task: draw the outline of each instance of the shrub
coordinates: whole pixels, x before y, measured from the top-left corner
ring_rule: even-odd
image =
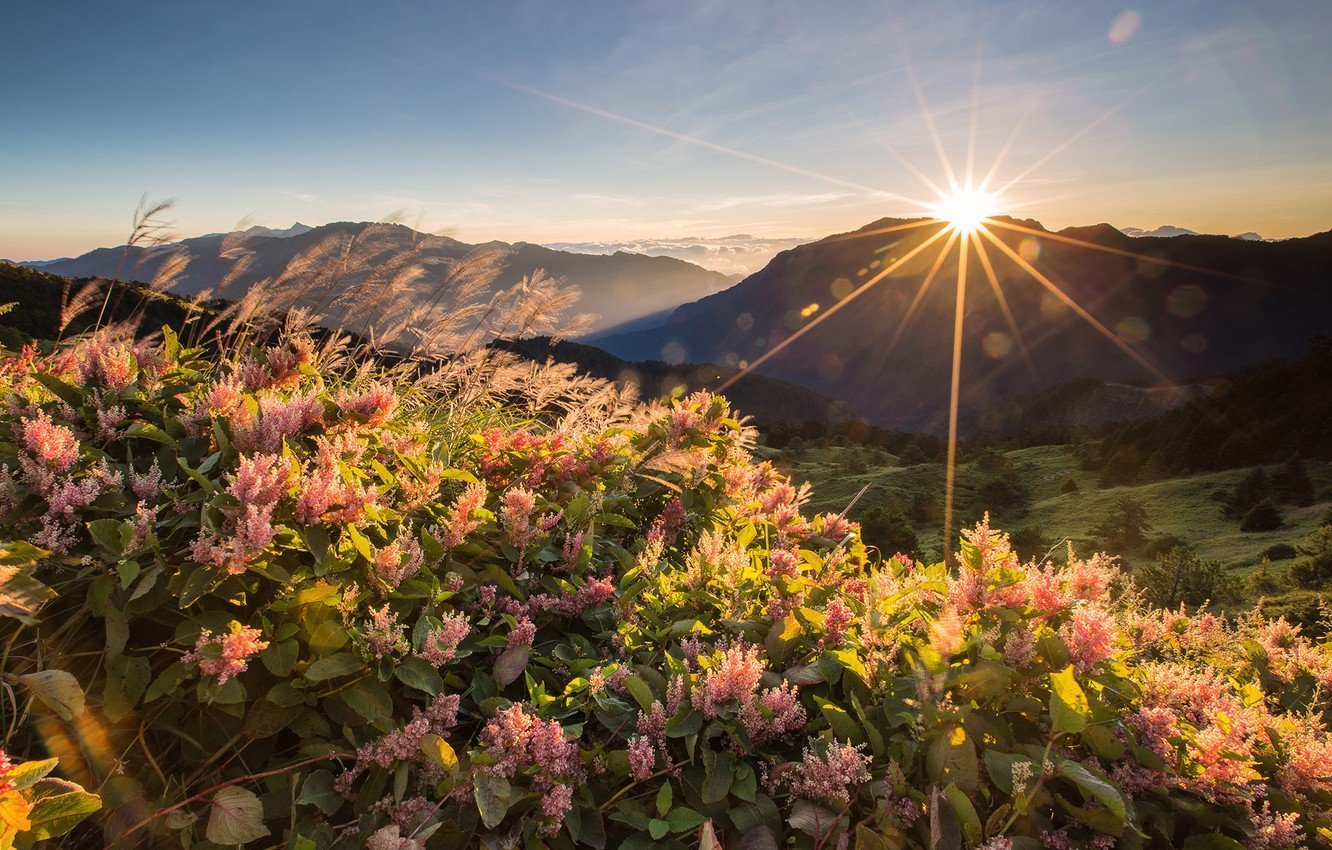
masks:
[[[1073,477],[1069,476],[1060,487],[1059,492],[1065,495],[1072,495],[1080,492],[1080,488],[1077,482]]]
[[[1269,499],[1264,499],[1249,510],[1243,517],[1240,524],[1240,530],[1247,533],[1271,531],[1281,528],[1285,521],[1276,503]]]
[[[1294,559],[1298,554],[1297,550],[1293,545],[1284,543],[1278,543],[1268,547],[1261,552],[1262,557],[1272,561],[1277,561]]]
[[[1332,800],[1332,740],[1320,722],[1332,659],[1283,621],[1217,619],[1139,607],[1106,557],[1022,564],[1004,536],[983,523],[963,535],[957,566],[868,558],[851,522],[800,512],[805,494],[745,451],[752,438],[719,398],[703,394],[622,417],[590,417],[547,403],[497,407],[467,401],[472,385],[437,375],[330,367],[299,339],[218,362],[168,339],[157,350],[95,337],[52,358],[12,358],[3,365],[4,533],[38,560],[4,573],[14,598],[2,609],[7,678],[32,699],[15,745],[67,749],[66,772],[98,782],[108,803],[98,820],[114,845],[275,844],[305,848],[533,847],[932,847],[1197,846],[1313,841]]]
[[[1298,557],[1291,566],[1291,579],[1299,587],[1307,589],[1316,589],[1326,587],[1332,583],[1332,525],[1323,525],[1312,533],[1297,549]]]
[[[1220,561],[1203,561],[1193,552],[1181,546],[1176,546],[1135,571],[1135,577],[1147,600],[1152,604],[1161,608],[1174,609],[1182,605],[1197,606],[1210,602],[1221,604],[1233,601],[1239,594]]]

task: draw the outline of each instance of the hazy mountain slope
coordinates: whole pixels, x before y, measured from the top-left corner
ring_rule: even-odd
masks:
[[[965,316],[962,412],[969,421],[998,399],[1013,399],[1081,378],[1152,384],[1193,380],[1267,358],[1299,354],[1314,334],[1332,330],[1332,232],[1274,243],[1210,236],[1134,239],[1107,225],[1065,230],[1060,234],[1149,258],[1139,259],[1068,245],[1044,235],[1026,237],[994,226],[993,231],[1123,339],[1140,351],[1160,373],[1144,369],[987,242],[986,246],[1034,367],[1027,368],[976,255],[971,253]],[[799,383],[843,400],[875,422],[896,428],[938,431],[946,424],[956,272],[953,251],[895,348],[889,346],[937,251],[932,246],[760,367],[761,373]],[[889,219],[780,253],[767,267],[724,292],[681,306],[662,327],[600,338],[597,344],[626,359],[666,358],[731,364],[753,360],[930,236],[936,226],[871,235],[901,221]],[[1161,264],[1153,259],[1198,267],[1203,270]],[[1019,223],[1047,234],[1036,221]]]
[[[705,389],[714,390],[724,381],[735,374],[735,369],[708,364],[692,364],[670,365],[661,361],[627,361],[592,346],[566,341],[551,342],[550,338],[532,338],[521,340],[507,340],[494,345],[542,363],[548,359],[577,365],[581,371],[597,377],[638,386],[641,398],[665,397],[682,388],[686,392]],[[778,422],[803,423],[810,420],[830,425],[853,417],[846,405],[818,392],[779,380],[760,376],[755,376],[726,389],[725,394],[735,411],[765,423]]]
[[[301,255],[318,250],[330,240],[340,240],[381,265],[409,250],[426,263],[459,258],[482,248],[504,253],[496,287],[510,286],[540,268],[584,292],[575,310],[598,315],[592,331],[615,327],[724,289],[732,282],[724,275],[675,259],[617,252],[609,255],[577,254],[526,243],[471,245],[446,237],[420,233],[402,225],[335,223],[304,230],[302,225],[270,235],[262,228],[251,228],[243,239],[234,234],[216,234],[188,239],[159,250],[112,248],[97,249],[78,257],[28,265],[69,277],[101,276],[146,282],[153,280],[173,253],[181,252],[190,261],[173,286],[175,293],[190,294],[218,287],[236,267],[242,253],[250,254],[249,265],[221,295],[237,301],[254,282],[279,274]],[[411,283],[424,299],[430,297],[432,282],[429,275]]]

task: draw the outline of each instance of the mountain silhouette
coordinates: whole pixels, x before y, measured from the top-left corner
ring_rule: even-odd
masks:
[[[199,236],[156,248],[132,247],[99,248],[77,257],[22,264],[66,277],[104,277],[149,283],[177,256],[188,261],[170,291],[188,296],[205,290],[238,301],[255,282],[281,275],[300,258],[332,242],[338,250],[361,250],[369,269],[409,252],[424,266],[488,250],[503,257],[493,286],[496,290],[513,285],[539,269],[583,291],[574,310],[594,314],[593,332],[625,325],[729,287],[731,278],[678,259],[619,252],[603,255],[573,253],[522,242],[512,244],[495,241],[476,246],[444,236],[421,233],[403,225],[339,222],[311,228],[299,223],[283,231],[254,226],[240,233]],[[428,274],[413,283],[423,299],[430,296],[431,279]],[[222,290],[219,285],[237,270],[243,255],[247,264]]]
[[[964,422],[984,422],[987,409],[1069,382],[1088,378],[1150,387],[1185,382],[1270,358],[1297,356],[1315,334],[1332,332],[1332,232],[1274,242],[1186,234],[1164,239],[1131,238],[1108,224],[1049,232],[1036,221],[997,220],[1030,233],[993,225],[988,229],[1014,252],[1032,264],[1152,366],[1146,369],[988,241],[984,244],[1031,360],[1029,366],[974,250],[970,253],[963,342],[961,411]],[[892,342],[938,251],[931,246],[758,367],[758,373],[800,384],[844,401],[872,422],[889,427],[940,432],[947,424],[956,286],[956,248],[946,259],[895,346]],[[941,224],[883,233],[909,221],[885,218],[852,233],[836,235],[780,253],[764,268],[728,290],[679,307],[663,326],[598,337],[592,343],[628,360],[658,359],[738,365],[754,362],[805,324],[812,322],[893,262],[939,231]],[[1067,238],[1090,242],[1093,247],[1068,244]]]

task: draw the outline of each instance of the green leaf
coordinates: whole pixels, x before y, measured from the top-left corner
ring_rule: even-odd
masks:
[[[1058,764],[1057,773],[1077,785],[1085,799],[1095,799],[1122,822],[1127,818],[1126,803],[1119,791],[1105,778],[1092,773],[1087,767],[1075,761],[1065,760]]]
[[[322,681],[348,675],[365,669],[365,665],[359,657],[351,653],[339,653],[314,661],[304,673],[304,678],[310,681]]]
[[[263,808],[259,798],[250,791],[234,785],[217,790],[211,801],[210,814],[205,831],[206,838],[213,843],[225,845],[244,844],[270,835],[263,821]]]
[[[16,765],[5,775],[5,779],[18,790],[23,790],[28,788],[51,772],[58,764],[58,758],[49,758],[49,759],[25,762]]]
[[[370,679],[363,679],[341,692],[341,696],[350,708],[371,724],[383,727],[390,723],[392,716],[392,699],[388,691],[377,682]]]
[[[1079,733],[1086,727],[1090,712],[1088,700],[1083,690],[1076,680],[1072,665],[1059,672],[1050,674],[1051,689],[1050,710],[1052,721],[1052,731],[1057,734],[1062,733]]]
[[[521,677],[527,665],[530,655],[530,647],[525,645],[511,646],[499,656],[495,663],[493,674],[496,683],[500,688],[504,688]]]
[[[482,771],[477,774],[474,780],[474,795],[482,821],[488,829],[493,829],[501,823],[507,813],[510,803],[510,783],[502,777]]]
[[[125,431],[125,437],[139,437],[158,442],[176,449],[180,448],[179,443],[159,427],[150,423],[141,421],[135,423]]]
[[[623,680],[623,684],[627,687],[634,699],[646,713],[650,711],[655,699],[650,687],[639,675],[629,675]]]
[[[665,837],[670,829],[670,824],[666,821],[654,818],[649,821],[649,832],[652,838],[658,841]]]
[[[673,832],[683,832],[697,828],[705,821],[704,815],[691,808],[677,805],[666,817],[671,826]]]
[[[720,753],[717,757],[702,786],[702,799],[704,803],[715,803],[724,800],[729,792],[733,781],[732,758],[729,753]]]
[[[955,783],[964,791],[970,793],[976,790],[979,780],[979,759],[975,748],[962,726],[954,726],[940,731],[930,744],[926,754],[928,775],[932,781],[941,785]]]
[[[424,692],[432,696],[436,696],[443,691],[444,687],[443,679],[435,668],[423,659],[416,657],[412,657],[399,662],[394,669],[394,675],[398,680],[411,687]]]
[[[672,788],[670,782],[667,781],[663,783],[656,796],[655,804],[658,814],[665,817],[671,808],[673,796]]]
[[[296,800],[297,805],[313,805],[326,815],[334,815],[344,803],[342,796],[334,790],[334,779],[332,773],[326,769],[320,769],[312,772],[302,781],[300,793]]]
[[[83,713],[85,709],[85,695],[76,678],[70,673],[60,670],[45,670],[19,676],[19,680],[36,696],[62,719],[68,721]]]
[[[846,710],[832,702],[816,695],[814,699],[824,717],[828,722],[834,733],[839,738],[859,743],[864,741],[864,733],[858,722],[852,718]]]
[[[39,841],[63,835],[91,814],[101,809],[101,799],[98,795],[82,790],[72,783],[62,783],[62,786],[78,789],[48,796],[42,796],[33,803],[28,816],[31,823],[30,830],[23,835],[26,840]]]
[[[977,844],[982,834],[982,827],[978,812],[966,794],[955,784],[949,784],[944,791],[946,797],[961,825],[964,836],[969,844]]]

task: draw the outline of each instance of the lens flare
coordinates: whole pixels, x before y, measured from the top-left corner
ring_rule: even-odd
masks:
[[[951,229],[963,234],[973,233],[984,221],[1001,210],[1001,205],[997,194],[966,187],[944,197],[933,208],[933,213],[939,219],[947,223]]]

